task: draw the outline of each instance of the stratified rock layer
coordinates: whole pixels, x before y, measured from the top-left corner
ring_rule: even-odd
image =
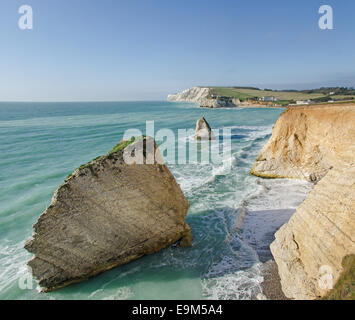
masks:
[[[56,191],[50,205],[34,226],[34,235],[25,245],[26,249],[35,255],[28,263],[44,291],[51,291],[88,278],[116,266],[158,251],[181,240],[185,245],[191,239],[189,226],[184,222],[189,206],[188,202],[166,165],[153,161],[154,164],[128,164],[123,160],[124,150],[134,153],[144,148],[148,138],[141,138],[131,144],[123,142],[109,153],[77,169]],[[158,159],[161,156],[153,140],[154,149]],[[145,149],[143,159],[147,156]]]
[[[324,296],[336,282],[342,271],[342,260],[346,255],[355,253],[355,167],[345,167],[340,169],[332,168],[310,193],[304,202],[297,208],[296,212],[291,218],[275,235],[275,240],[270,247],[278,267],[283,291],[287,297],[298,299],[313,299]]]
[[[354,164],[355,146],[355,105],[326,106],[290,108],[282,114],[274,127],[272,136],[261,152],[252,169],[252,173],[259,176],[271,178],[276,177],[289,177],[309,180],[317,183],[306,199],[298,208],[296,212],[287,223],[276,232],[274,241],[271,245],[271,250],[277,264],[283,291],[287,297],[298,299],[313,299],[324,296],[336,282],[342,271],[342,261],[344,256],[355,253],[355,168]]]
[[[272,136],[262,150],[253,167],[251,172],[255,175],[268,178],[297,178],[315,182],[320,180],[328,171],[331,167],[342,166],[342,163],[351,163],[354,161],[355,147],[354,143],[355,131],[355,105],[351,106],[329,106],[308,107],[296,107],[287,109],[278,119],[273,129]]]

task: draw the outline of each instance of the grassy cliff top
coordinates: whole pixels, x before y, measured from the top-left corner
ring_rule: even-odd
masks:
[[[259,98],[267,96],[273,96],[278,99],[282,101],[312,100],[323,99],[329,98],[329,100],[334,99],[355,99],[355,90],[350,89],[346,88],[322,88],[318,89],[297,91],[298,90],[272,90],[266,89],[262,90],[257,88],[247,87],[211,87],[212,91],[212,94],[237,98],[241,100]]]

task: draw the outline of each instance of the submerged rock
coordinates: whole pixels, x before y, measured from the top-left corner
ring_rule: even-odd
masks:
[[[196,122],[195,134],[194,137],[197,140],[214,140],[215,138],[215,137],[209,125],[203,116]]]
[[[56,191],[50,205],[40,217],[35,225],[33,237],[25,243],[25,248],[35,255],[28,263],[44,291],[51,291],[83,280],[119,265],[127,263],[144,255],[151,254],[180,241],[184,245],[191,243],[190,227],[184,221],[190,205],[166,165],[162,162],[159,150],[152,138],[143,137],[121,142],[106,155],[98,158],[74,171]],[[130,157],[131,165],[124,161],[126,156]],[[152,148],[148,148],[150,141]],[[139,159],[144,160],[141,165]]]

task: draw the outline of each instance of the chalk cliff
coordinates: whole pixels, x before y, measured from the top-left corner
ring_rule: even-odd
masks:
[[[204,100],[208,98],[211,92],[210,88],[197,87],[193,87],[180,92],[180,93],[168,95],[168,101],[174,101],[191,102],[195,102],[199,103]]]
[[[200,107],[211,108],[235,107],[241,102],[237,99],[216,99],[218,98],[213,99],[211,98],[212,90],[211,88],[201,87],[193,87],[180,92],[180,93],[168,95],[167,101],[178,102],[192,102],[199,103]]]
[[[327,105],[322,106],[289,108],[280,117],[274,126],[272,136],[261,152],[251,171],[255,175],[269,178],[278,177],[289,177],[309,180],[317,183],[306,199],[298,208],[289,221],[276,232],[274,241],[270,247],[277,264],[283,291],[287,297],[298,299],[314,299],[326,295],[340,277],[342,270],[342,261],[345,256],[355,253],[355,158],[355,105],[345,105],[337,106]]]
[[[183,245],[187,245],[191,241],[190,228],[184,221],[189,207],[188,202],[166,165],[162,164],[160,152],[152,138],[144,137],[121,142],[106,155],[98,158],[74,171],[56,191],[50,205],[40,217],[34,227],[33,237],[25,243],[25,248],[35,255],[28,263],[44,291],[51,291],[88,278],[119,265],[127,263],[144,255],[151,254],[179,241]],[[154,153],[156,157],[151,164],[146,164],[146,159]],[[132,156],[130,165],[124,160],[126,155]],[[146,147],[149,140],[153,140],[152,149]],[[138,164],[139,154],[143,157],[143,164]]]

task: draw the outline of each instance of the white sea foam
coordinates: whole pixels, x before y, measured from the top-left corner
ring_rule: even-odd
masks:
[[[220,277],[207,279],[202,280],[203,295],[205,299],[218,300],[246,300],[255,299],[258,294],[262,293],[261,284],[263,281],[263,277],[261,274],[261,264],[256,264],[250,268],[246,270],[242,270],[229,274]]]
[[[112,294],[107,296],[107,291],[104,292],[105,295],[106,296],[101,299],[103,300],[125,300],[133,298],[134,295],[130,288],[126,287],[122,287],[124,288],[120,288],[117,290]]]
[[[26,262],[29,256],[28,252],[23,249],[23,243],[14,244],[7,240],[8,239],[3,239],[0,248],[0,267],[1,265],[0,274],[0,293],[4,292],[7,289],[12,286],[17,285],[19,279],[24,276],[28,274],[28,269],[26,265]]]
[[[53,191],[57,185],[58,177],[47,176],[45,171],[52,172],[60,166],[64,176],[85,158],[83,154],[90,152],[94,155],[103,152],[119,139],[126,128],[143,128],[147,118],[160,119],[160,125],[176,130],[185,126],[193,126],[202,111],[193,104],[172,104],[157,106],[152,110],[138,103],[137,108],[121,103],[116,111],[109,109],[105,115],[105,106],[86,108],[91,114],[75,114],[62,113],[62,107],[54,108],[58,116],[51,116],[52,112],[38,112],[27,118],[0,122],[0,130],[11,133],[2,146],[7,156],[2,163],[2,173],[16,171],[17,175],[11,173],[4,177],[4,186],[13,186],[2,195],[1,226],[4,231],[0,244],[0,299],[9,296],[19,298],[40,299],[44,297],[51,299],[124,299],[152,297],[159,296],[159,291],[178,298],[186,296],[186,283],[196,283],[196,291],[191,293],[191,298],[200,298],[201,293],[205,298],[230,299],[249,299],[260,293],[261,278],[256,250],[236,231],[235,221],[241,205],[245,202],[250,210],[271,206],[262,194],[269,189],[257,182],[257,178],[249,176],[249,170],[259,151],[270,134],[273,120],[263,120],[263,111],[253,110],[261,117],[255,121],[245,109],[223,110],[206,110],[211,116],[210,125],[219,127],[222,134],[224,126],[233,123],[246,124],[231,127],[232,153],[223,163],[202,165],[198,163],[169,166],[191,204],[187,223],[191,224],[194,241],[192,248],[167,248],[154,255],[148,256],[94,278],[81,285],[40,296],[35,290],[18,291],[18,278],[27,273],[26,264],[31,255],[23,249],[23,241],[29,237],[31,225],[49,202]],[[31,183],[46,187],[44,198],[32,200],[40,193]],[[286,206],[296,206],[296,201],[290,199]],[[184,140],[196,144],[191,135]],[[27,139],[31,140],[31,149],[27,149]],[[6,231],[11,241],[5,243]],[[256,123],[268,124],[263,126],[249,125]],[[22,162],[17,162],[20,151]],[[266,110],[269,115],[275,111]],[[203,289],[202,294],[200,288],[201,280]],[[27,152],[24,159],[23,149]],[[224,138],[228,138],[228,134],[224,133]],[[269,191],[269,195],[273,196],[273,191]],[[156,277],[161,272],[163,277]],[[152,293],[152,282],[155,288]]]
[[[258,192],[251,196],[247,200],[247,207],[249,211],[264,210],[296,209],[305,198],[307,194],[311,191],[314,186],[313,184],[306,181],[291,179],[269,179],[267,180],[258,178],[256,182],[260,187]]]

